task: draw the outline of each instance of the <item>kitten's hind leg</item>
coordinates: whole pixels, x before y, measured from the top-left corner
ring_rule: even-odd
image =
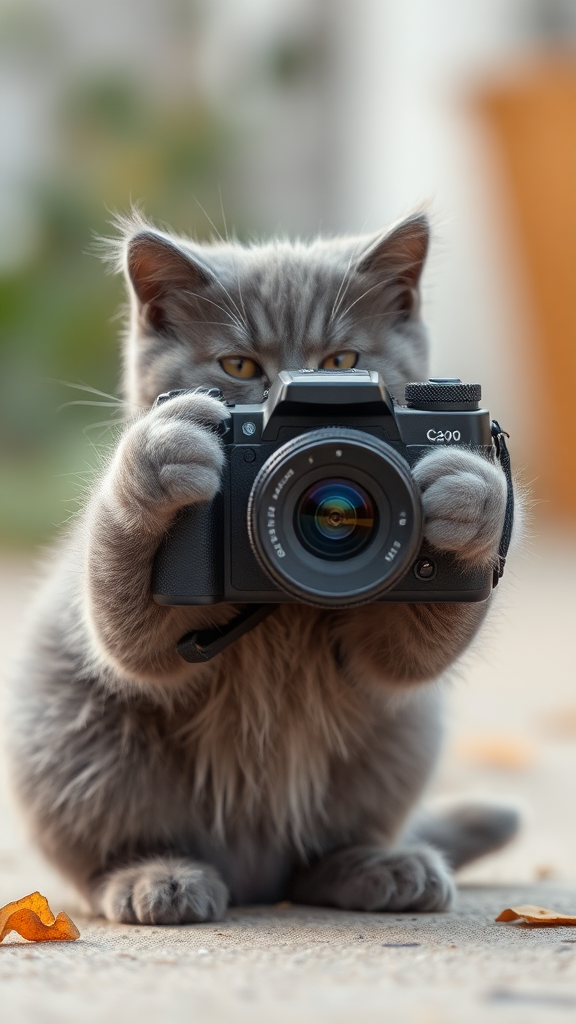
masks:
[[[94,908],[111,921],[154,925],[192,923],[220,920],[225,913],[229,897],[227,888],[217,871],[209,865],[187,859],[158,857],[112,871],[96,884],[92,899]]]
[[[428,912],[448,909],[452,901],[454,889],[450,872],[440,854],[436,851],[424,846],[392,851],[373,845],[361,845],[342,849],[327,856],[308,868],[300,870],[293,883],[290,895],[295,902],[332,906],[347,910],[378,911],[403,911],[410,910]]]

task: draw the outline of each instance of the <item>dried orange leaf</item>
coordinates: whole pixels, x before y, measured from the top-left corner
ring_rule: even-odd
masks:
[[[19,900],[8,904],[0,909],[0,944],[9,932],[15,931],[23,938],[32,941],[71,941],[77,939],[80,933],[67,914],[61,912],[55,917],[50,908],[47,899],[37,891]]]
[[[576,925],[576,915],[569,915],[563,914],[544,908],[532,905],[524,905],[505,909],[495,920],[498,922],[502,921],[506,922],[518,920],[522,920],[530,924],[547,926]]]

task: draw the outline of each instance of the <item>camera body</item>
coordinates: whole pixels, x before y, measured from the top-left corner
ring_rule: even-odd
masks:
[[[434,551],[424,542],[420,495],[409,468],[429,450],[442,446],[462,446],[490,459],[495,456],[489,412],[480,407],[480,386],[445,377],[406,385],[406,405],[396,403],[377,372],[355,369],[281,371],[263,404],[241,405],[225,402],[217,388],[206,391],[224,402],[220,432],[226,455],[221,487],[212,501],[192,504],[181,510],[156,554],[152,583],[153,600],[164,605],[209,605],[219,603],[277,604],[296,601],[329,607],[348,607],[371,601],[446,602],[482,601],[491,594],[493,576],[491,567],[465,567],[450,554]],[[160,395],[156,402],[170,401],[179,391]]]

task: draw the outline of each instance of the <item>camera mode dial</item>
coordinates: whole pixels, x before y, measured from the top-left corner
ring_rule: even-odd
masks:
[[[405,390],[406,405],[412,409],[427,411],[450,412],[470,411],[478,409],[481,396],[481,384],[463,382],[457,378],[431,378],[427,381],[410,383],[406,385]]]

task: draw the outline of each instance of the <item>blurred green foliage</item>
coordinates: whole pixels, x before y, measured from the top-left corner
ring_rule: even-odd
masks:
[[[90,423],[114,417],[114,408],[70,406],[57,413],[62,402],[98,398],[51,383],[54,379],[86,384],[115,396],[119,362],[117,353],[118,317],[124,294],[122,281],[108,274],[95,254],[94,236],[109,234],[112,212],[127,212],[132,202],[143,201],[146,214],[201,237],[213,233],[200,202],[211,219],[221,224],[218,182],[234,141],[229,130],[203,100],[185,93],[178,101],[151,95],[142,82],[111,72],[82,80],[69,80],[59,91],[50,128],[56,157],[29,175],[27,201],[35,226],[36,247],[25,263],[0,274],[0,543],[27,544],[42,540],[67,516],[67,499],[74,491],[59,474],[95,463],[94,442],[102,432],[84,430]]]

